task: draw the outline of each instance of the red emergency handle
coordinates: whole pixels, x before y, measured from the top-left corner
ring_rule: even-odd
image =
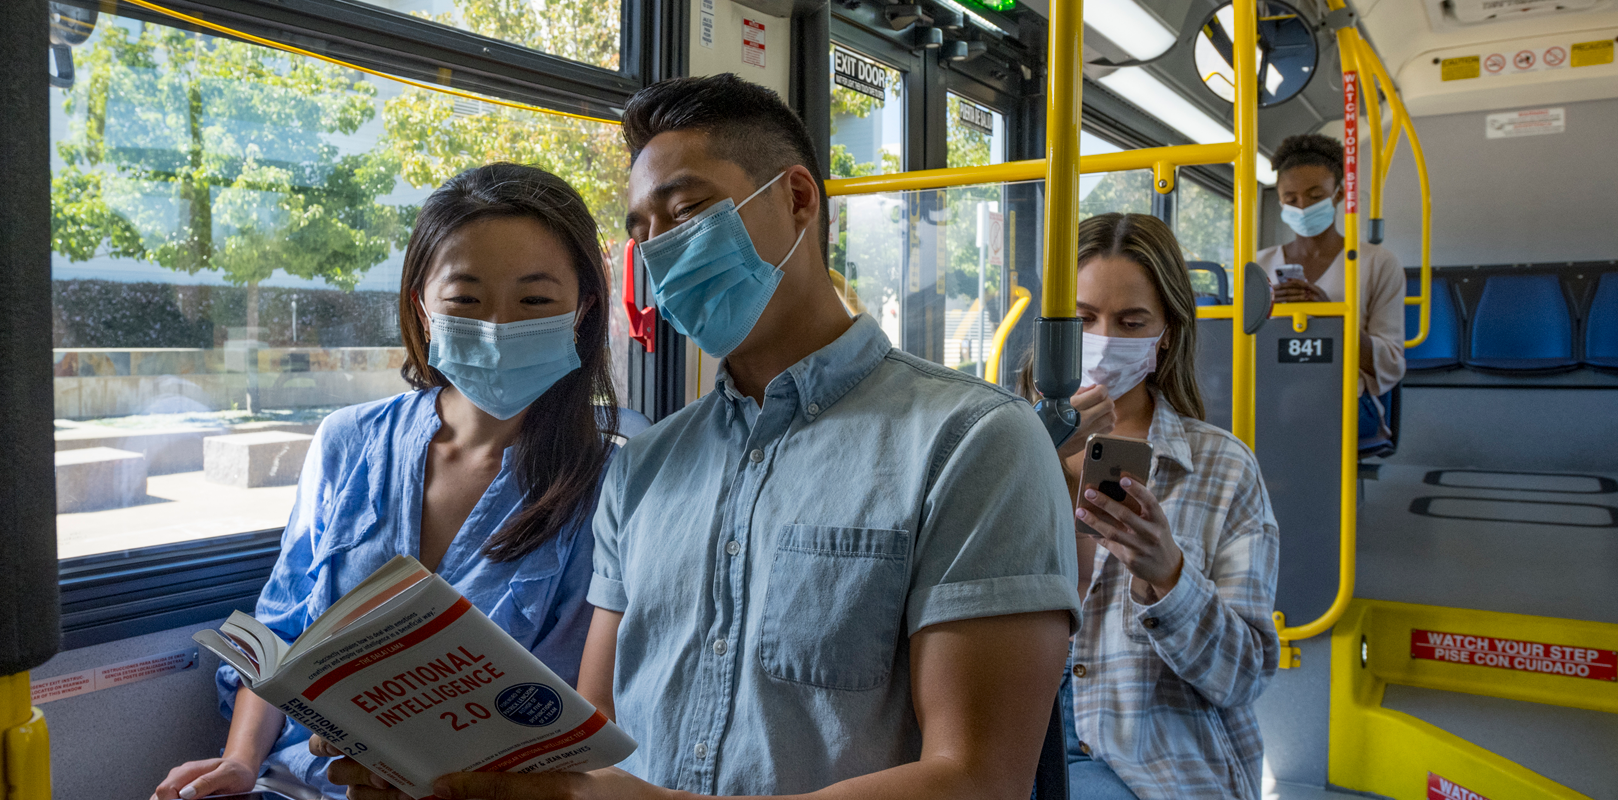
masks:
[[[657,317],[657,310],[655,306],[639,308],[635,299],[635,264],[634,260],[635,242],[631,240],[625,245],[623,302],[628,319],[630,337],[641,344],[647,352],[655,352],[655,336]]]

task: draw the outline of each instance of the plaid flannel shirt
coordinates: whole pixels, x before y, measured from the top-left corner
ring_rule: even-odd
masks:
[[[1098,546],[1091,585],[1083,605],[1083,623],[1072,644],[1075,730],[1091,756],[1109,765],[1142,800],[1165,798],[1258,798],[1261,790],[1262,741],[1253,705],[1277,667],[1279,646],[1272,620],[1279,548],[1278,529],[1255,457],[1243,443],[1222,429],[1180,414],[1158,393],[1149,438],[1155,450],[1149,486],[1162,505],[1185,560],[1175,589],[1149,607],[1137,603],[1130,594],[1130,575],[1118,559]]]

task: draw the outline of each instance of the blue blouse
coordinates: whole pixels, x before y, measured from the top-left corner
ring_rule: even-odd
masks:
[[[336,601],[398,553],[419,556],[420,524],[428,446],[442,424],[436,409],[437,388],[344,408],[328,416],[317,431],[301,474],[292,513],[282,537],[282,552],[256,606],[255,617],[291,642]],[[585,598],[592,572],[593,536],[588,512],[520,561],[494,562],[482,556],[483,545],[524,504],[525,487],[514,471],[514,450],[508,447],[501,470],[475,506],[443,557],[436,572],[570,684],[575,683],[592,611]],[[306,746],[310,731],[288,720],[265,766],[281,766],[306,783],[338,797],[343,792],[325,779],[329,759],[313,757]],[[241,680],[234,668],[221,664],[216,677],[222,714],[230,717]]]

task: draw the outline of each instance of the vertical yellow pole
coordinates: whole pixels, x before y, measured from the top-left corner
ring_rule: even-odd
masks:
[[[1236,93],[1234,108],[1235,137],[1239,148],[1234,167],[1235,192],[1234,215],[1235,231],[1233,265],[1240,267],[1233,281],[1233,306],[1243,309],[1244,285],[1242,271],[1256,256],[1256,222],[1258,208],[1256,174],[1257,65],[1255,61],[1256,29],[1256,1],[1238,0],[1234,5],[1235,32],[1233,50]],[[1250,447],[1254,446],[1255,420],[1255,338],[1244,331],[1240,319],[1232,324],[1232,432]]]
[[[48,734],[43,716],[31,703],[29,673],[24,672],[0,677],[0,800],[50,800],[51,794]]]
[[[1376,83],[1371,74],[1365,74],[1360,80],[1361,103],[1368,118],[1368,126],[1370,130],[1369,155],[1371,167],[1368,180],[1369,218],[1373,220],[1382,219],[1382,186],[1386,171],[1383,165],[1383,157],[1388,158],[1391,162],[1391,150],[1394,143],[1392,136],[1388,139],[1387,145],[1390,152],[1383,154],[1383,146],[1380,104],[1377,99]]]
[[[1358,129],[1360,111],[1366,101],[1360,76],[1358,49],[1359,35],[1354,27],[1345,27],[1337,31],[1343,77],[1345,138],[1344,269],[1344,294],[1340,477],[1340,523],[1339,588],[1332,609],[1339,617],[1352,595],[1356,578],[1357,502],[1356,481],[1358,470],[1359,364],[1361,341],[1361,284],[1358,271],[1360,241]],[[1372,137],[1380,135],[1380,131],[1372,131]]]
[[[1052,0],[1050,10],[1048,52],[1049,83],[1047,92],[1046,137],[1045,262],[1041,316],[1048,318],[1076,318],[1077,230],[1079,206],[1079,138],[1082,110],[1082,0]]]

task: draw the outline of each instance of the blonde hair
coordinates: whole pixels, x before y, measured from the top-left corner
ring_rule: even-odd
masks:
[[[1096,257],[1119,256],[1133,260],[1146,271],[1159,295],[1167,321],[1162,341],[1166,344],[1155,371],[1145,379],[1147,386],[1160,392],[1179,414],[1205,420],[1205,411],[1195,376],[1196,328],[1195,293],[1177,240],[1167,225],[1156,217],[1143,214],[1108,213],[1088,218],[1079,223],[1077,263],[1080,269]],[[1032,356],[1030,352],[1024,359],[1018,382],[1018,392],[1032,400],[1038,400],[1032,381]]]

